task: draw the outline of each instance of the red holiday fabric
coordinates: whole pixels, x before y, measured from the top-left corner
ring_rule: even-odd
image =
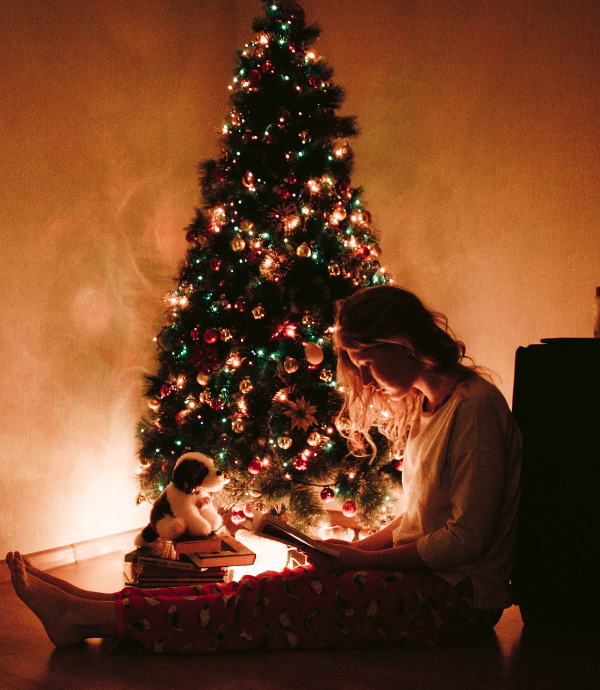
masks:
[[[158,653],[205,654],[256,650],[323,649],[346,649],[370,646],[385,647],[430,647],[477,639],[489,633],[502,612],[472,609],[472,588],[468,579],[454,587],[430,572],[389,572],[377,570],[349,571],[335,575],[325,574],[310,568],[298,568],[280,573],[266,572],[256,577],[246,576],[240,582],[151,590],[125,587],[116,602],[118,626],[116,638],[108,644],[109,649],[137,647]]]

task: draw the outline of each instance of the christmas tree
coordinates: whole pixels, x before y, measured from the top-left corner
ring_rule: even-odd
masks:
[[[255,39],[241,50],[230,90],[230,110],[223,126],[220,158],[201,165],[201,183],[204,205],[187,230],[188,249],[175,290],[167,295],[167,324],[157,338],[159,371],[148,379],[148,416],[140,423],[141,499],[153,500],[167,484],[176,459],[187,450],[208,453],[229,477],[223,504],[243,518],[242,510],[285,513],[291,524],[306,529],[323,521],[325,504],[335,497],[343,503],[345,515],[356,515],[363,526],[378,526],[388,514],[389,483],[400,476],[384,442],[375,458],[359,458],[349,454],[346,440],[339,435],[333,423],[343,398],[335,379],[336,359],[331,345],[336,301],[363,287],[387,282],[369,215],[350,179],[353,156],[348,140],[356,135],[355,118],[336,115],[345,95],[332,81],[332,69],[311,49],[320,32],[316,26],[306,26],[303,10],[294,2],[278,0],[263,3],[264,15],[253,20]]]

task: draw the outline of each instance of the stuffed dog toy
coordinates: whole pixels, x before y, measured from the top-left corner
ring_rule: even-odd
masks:
[[[172,481],[159,496],[151,509],[150,522],[135,540],[136,546],[141,546],[156,541],[159,536],[167,540],[174,540],[186,533],[190,536],[206,536],[222,526],[222,519],[212,504],[210,494],[220,491],[226,482],[223,473],[215,468],[213,460],[202,453],[186,453],[179,458],[172,473]]]

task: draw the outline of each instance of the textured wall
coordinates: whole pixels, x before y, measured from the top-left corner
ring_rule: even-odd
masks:
[[[2,464],[0,554],[11,548],[33,551],[138,527],[146,517],[135,505],[136,425],[141,407],[142,372],[153,365],[154,346],[151,340],[162,325],[162,294],[170,288],[186,246],[183,229],[190,221],[199,198],[196,176],[198,160],[216,154],[216,132],[226,108],[227,88],[234,63],[234,41],[228,28],[235,17],[232,2],[158,2],[154,0],[33,0],[29,2],[6,0],[0,5],[0,79],[1,83],[0,184],[2,375],[4,390],[0,398]]]
[[[0,554],[10,548],[35,551],[136,527],[146,519],[135,505],[135,426],[140,410],[141,373],[154,365],[152,339],[162,323],[162,298],[186,249],[182,231],[198,199],[196,163],[215,154],[236,48],[251,38],[250,21],[259,9],[258,1],[116,0],[4,0],[0,5],[0,241],[1,363],[0,430],[2,447]],[[401,284],[415,290],[433,307],[445,312],[476,361],[497,372],[510,402],[514,350],[543,337],[591,336],[591,305],[595,286],[600,283],[599,180],[599,10],[596,0],[496,0],[305,0],[306,17],[324,30],[318,48],[335,69],[335,79],[348,91],[344,113],[358,115],[362,133],[352,145],[357,158],[353,182],[360,185],[382,239],[383,261]]]

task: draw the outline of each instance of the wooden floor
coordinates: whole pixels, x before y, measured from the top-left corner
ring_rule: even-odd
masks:
[[[71,649],[55,649],[46,637],[42,626],[15,595],[9,581],[0,581],[0,690],[160,690],[167,689],[264,690],[283,689],[316,690],[413,689],[417,690],[507,689],[596,690],[600,687],[599,638],[585,634],[554,630],[541,633],[523,627],[518,608],[507,609],[495,630],[495,637],[472,646],[444,649],[418,650],[362,650],[350,652],[284,652],[225,655],[220,657],[175,657],[103,651],[99,641],[93,640]],[[81,587],[101,591],[114,591],[122,588],[121,555],[116,553],[53,569],[53,573]]]

